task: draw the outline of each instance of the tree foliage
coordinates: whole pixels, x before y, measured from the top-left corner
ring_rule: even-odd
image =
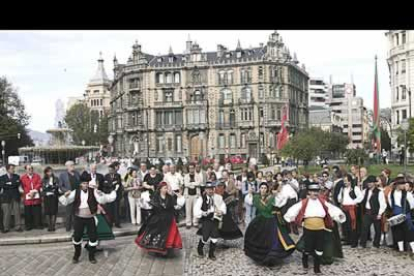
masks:
[[[346,157],[347,163],[347,164],[351,164],[362,165],[368,157],[364,149],[360,148],[356,148],[358,149],[349,149],[346,151],[344,156]]]
[[[72,106],[67,112],[65,117],[65,121],[69,128],[73,130],[72,136],[74,144],[81,145],[84,140],[86,145],[92,145],[107,144],[107,140],[109,133],[108,126],[109,120],[106,114],[100,118],[98,111],[93,111],[85,104],[80,103]]]
[[[407,144],[407,146],[410,152],[413,153],[414,151],[414,118],[410,118],[412,119],[409,119],[409,127],[406,134]],[[404,131],[400,128],[399,127],[396,131],[398,136],[397,137],[397,141],[400,146],[404,146],[405,140]]]
[[[25,111],[25,107],[19,97],[17,89],[13,87],[12,83],[9,82],[6,77],[0,77],[0,140],[4,140],[6,143],[6,149],[5,147],[6,156],[17,155],[19,147],[32,146],[33,142],[26,128],[29,123],[30,117]],[[20,134],[20,138],[19,140],[18,134]]]
[[[282,153],[283,155],[292,157],[296,160],[301,160],[307,162],[311,161],[313,159],[318,155],[328,152],[334,155],[339,155],[345,152],[348,142],[348,138],[341,133],[337,133],[327,132],[322,130],[318,128],[310,128],[310,129],[302,131],[298,133],[290,139],[286,146],[283,148]]]

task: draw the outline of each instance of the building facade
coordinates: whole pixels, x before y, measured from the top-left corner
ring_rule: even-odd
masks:
[[[321,78],[311,78],[309,82],[309,107],[320,107],[327,108],[328,106],[328,95],[329,85]]]
[[[388,31],[386,35],[388,42],[388,48],[387,59],[390,77],[391,95],[391,107],[392,111],[391,122],[392,129],[394,130],[400,127],[401,122],[411,117],[413,113],[411,109],[413,102],[411,95],[411,92],[414,88],[414,31],[410,30],[397,30],[393,31]],[[392,131],[392,144],[396,144],[396,131]]]
[[[340,133],[343,133],[343,127],[342,118],[338,113],[332,112],[329,108],[325,108],[317,106],[309,107],[309,126],[322,129],[324,131]]]
[[[102,54],[101,52],[98,61],[98,67],[94,77],[90,79],[84,94],[84,98],[85,102],[92,112],[96,112],[101,118],[105,114],[109,114],[110,108],[110,96],[111,98],[110,88],[112,81],[108,77],[105,71],[104,64],[104,59],[102,58]]]
[[[113,144],[116,155],[142,157],[189,157],[193,159],[206,156],[223,157],[227,155],[238,155],[256,157],[261,153],[272,154],[276,149],[276,136],[280,129],[283,108],[287,107],[288,113],[287,128],[293,133],[308,126],[308,74],[305,69],[304,65],[300,66],[295,54],[291,56],[280,35],[276,31],[270,35],[266,45],[254,48],[242,48],[239,41],[235,50],[230,50],[219,44],[216,52],[205,52],[198,44],[188,40],[184,54],[174,54],[171,48],[167,55],[155,56],[144,53],[138,43],[133,44],[132,55],[125,64],[120,64],[114,58],[114,81],[111,87],[111,103],[110,130],[114,140]]]
[[[329,106],[331,111],[339,115],[342,120],[343,133],[349,137],[349,141],[348,148],[362,148],[368,134],[366,131],[366,110],[363,105],[363,99],[359,97],[356,97],[356,88],[354,84],[343,83],[345,84],[331,84],[329,90]]]

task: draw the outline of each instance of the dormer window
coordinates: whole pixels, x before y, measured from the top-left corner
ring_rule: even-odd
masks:
[[[169,62],[172,63],[174,62],[174,57],[169,57]]]
[[[157,60],[157,62],[162,62],[162,57],[158,57]]]
[[[240,51],[236,53],[237,58],[241,58],[241,52]]]
[[[231,57],[231,53],[227,53],[226,56],[226,58],[230,58]]]

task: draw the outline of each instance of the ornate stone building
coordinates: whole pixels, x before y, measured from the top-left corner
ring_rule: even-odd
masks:
[[[276,136],[280,129],[283,107],[288,105],[288,120],[286,124],[291,134],[308,126],[308,82],[309,78],[304,65],[300,66],[295,54],[291,56],[280,35],[276,31],[270,35],[267,44],[254,48],[242,48],[239,41],[235,50],[230,50],[219,44],[216,52],[204,52],[198,44],[187,40],[185,54],[174,54],[171,48],[167,55],[155,56],[143,52],[137,41],[133,46],[132,55],[125,64],[121,64],[114,58],[114,79],[111,89],[111,103],[110,130],[114,140],[115,154],[120,156],[151,157],[191,157],[237,155],[256,157],[261,153],[270,154],[276,152]]]

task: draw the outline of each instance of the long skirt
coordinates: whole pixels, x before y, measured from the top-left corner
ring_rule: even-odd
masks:
[[[267,218],[263,216],[259,215],[251,222],[245,232],[244,249],[246,255],[255,261],[261,264],[271,266],[276,264],[293,253],[295,249],[295,244],[288,234],[286,228],[278,223],[276,217]]]
[[[243,237],[243,235],[241,231],[236,223],[233,218],[233,210],[224,215],[222,221],[219,225],[218,231],[221,238],[225,240],[230,240],[237,239]]]
[[[108,220],[105,216],[106,215],[99,214],[94,217],[96,217],[97,225],[97,231],[98,241],[105,240],[111,240],[115,239],[115,237],[112,231],[112,229]],[[89,238],[85,230],[83,237],[83,240],[89,240]]]
[[[140,230],[135,242],[138,246],[144,249],[149,252],[159,253],[165,255],[168,253],[168,249],[182,249],[182,241],[174,216],[171,220],[171,222],[167,231],[160,226],[154,225],[151,221],[155,216],[151,216],[149,219],[148,224],[144,224]],[[154,229],[151,227],[157,227]]]
[[[337,224],[335,222],[333,230],[331,231],[325,231],[324,234],[324,243],[323,254],[321,259],[321,263],[324,264],[331,264],[334,262],[334,258],[343,258],[342,246],[341,243]],[[303,252],[305,248],[305,244],[303,236],[303,234],[297,243],[296,247],[298,251]]]
[[[56,216],[56,215],[58,211],[58,197],[54,195],[49,195],[51,196],[45,196],[44,199],[44,214],[47,215]]]

